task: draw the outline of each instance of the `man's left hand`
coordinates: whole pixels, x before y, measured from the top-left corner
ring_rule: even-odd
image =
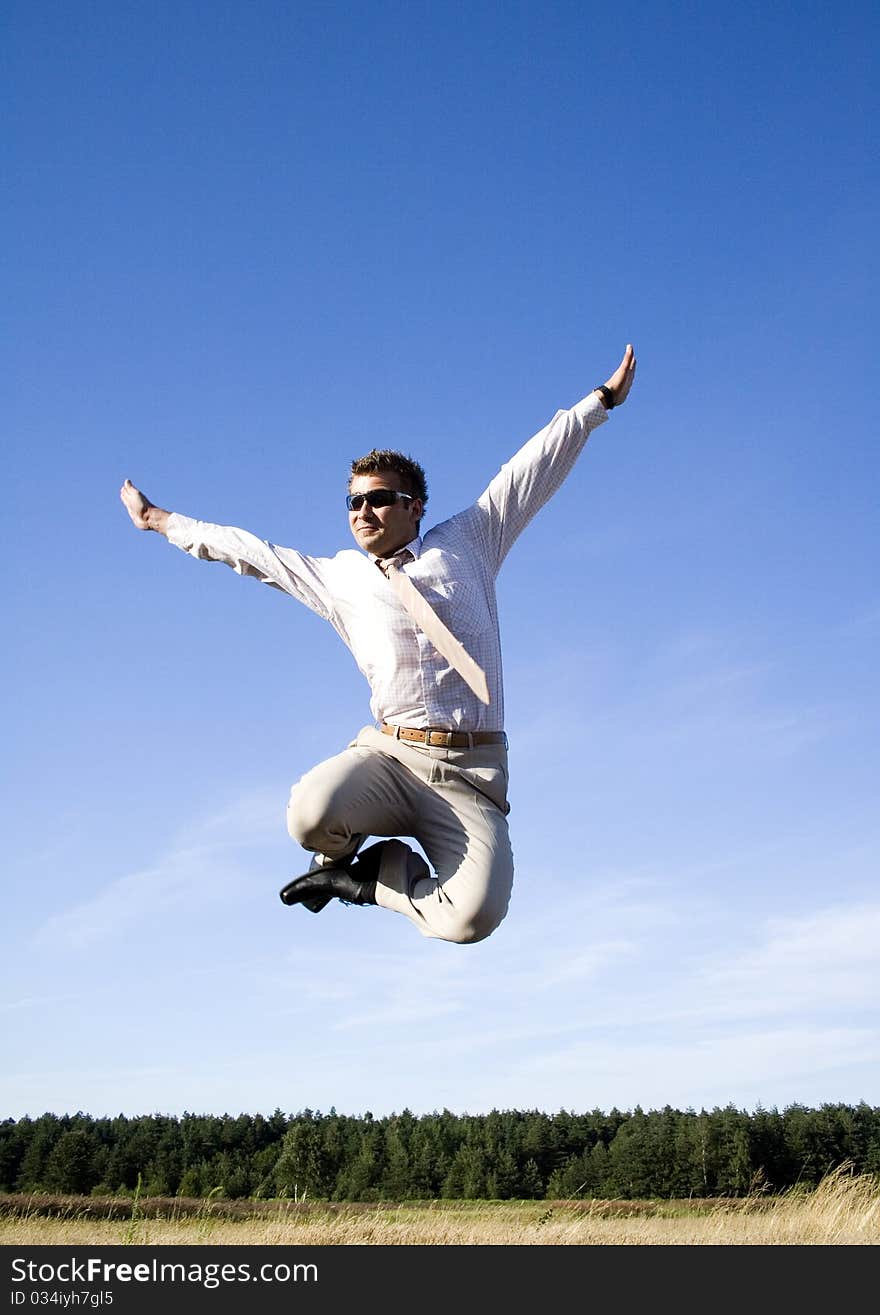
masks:
[[[605,387],[609,388],[613,394],[615,407],[622,405],[628,395],[635,376],[636,360],[632,344],[628,344],[620,365],[606,382]]]

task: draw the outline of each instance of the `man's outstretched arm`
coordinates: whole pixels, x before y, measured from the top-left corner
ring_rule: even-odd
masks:
[[[127,478],[120,491],[120,497],[127,510],[134,525],[141,530],[153,530],[165,535],[167,531],[167,523],[171,513],[156,506],[147,499],[145,495],[133,485]]]
[[[571,408],[558,411],[549,424],[531,438],[501,469],[467,515],[476,514],[484,540],[488,536],[496,571],[515,540],[536,513],[560,486],[573,467],[591,431],[609,420],[609,409],[618,407],[626,400],[635,376],[636,361],[632,345],[628,343],[622,360],[605,384],[594,389]]]
[[[198,521],[158,507],[127,479],[120,490],[120,497],[136,529],[159,532],[174,546],[201,560],[220,562],[230,567],[239,575],[252,577],[297,599],[325,619],[329,619],[332,602],[325,583],[321,559],[308,557],[293,549],[278,547],[241,529]]]

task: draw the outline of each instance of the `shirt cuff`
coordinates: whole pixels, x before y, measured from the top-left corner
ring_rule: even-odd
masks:
[[[167,539],[172,545],[186,549],[192,544],[194,538],[193,529],[197,522],[193,519],[177,513],[170,513],[166,525],[165,535]]]
[[[579,421],[583,422],[590,431],[609,419],[609,412],[594,389],[572,408]]]

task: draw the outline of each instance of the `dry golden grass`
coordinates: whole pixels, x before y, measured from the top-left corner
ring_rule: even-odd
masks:
[[[880,1182],[872,1176],[858,1176],[844,1168],[830,1175],[812,1192],[793,1191],[778,1197],[755,1197],[721,1203],[649,1202],[437,1202],[396,1206],[356,1207],[311,1205],[303,1211],[283,1202],[243,1220],[224,1218],[211,1206],[194,1215],[175,1217],[173,1203],[168,1214],[148,1217],[135,1206],[133,1218],[95,1218],[72,1205],[69,1216],[47,1217],[30,1212],[0,1216],[0,1245],[346,1245],[466,1245],[489,1246],[582,1245],[877,1245],[880,1241]]]

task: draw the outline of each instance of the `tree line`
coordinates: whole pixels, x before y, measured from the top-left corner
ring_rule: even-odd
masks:
[[[212,1116],[195,1114],[101,1117],[50,1114],[0,1123],[0,1192],[246,1198],[273,1198],[368,1202],[437,1199],[626,1199],[740,1196],[759,1190],[776,1193],[798,1184],[812,1187],[840,1164],[851,1164],[855,1172],[880,1174],[880,1108],[863,1104],[743,1111],[730,1106],[699,1111],[674,1109],[592,1112],[497,1111],[477,1116],[443,1111],[417,1117],[407,1110],[380,1118],[305,1110],[295,1114]]]

